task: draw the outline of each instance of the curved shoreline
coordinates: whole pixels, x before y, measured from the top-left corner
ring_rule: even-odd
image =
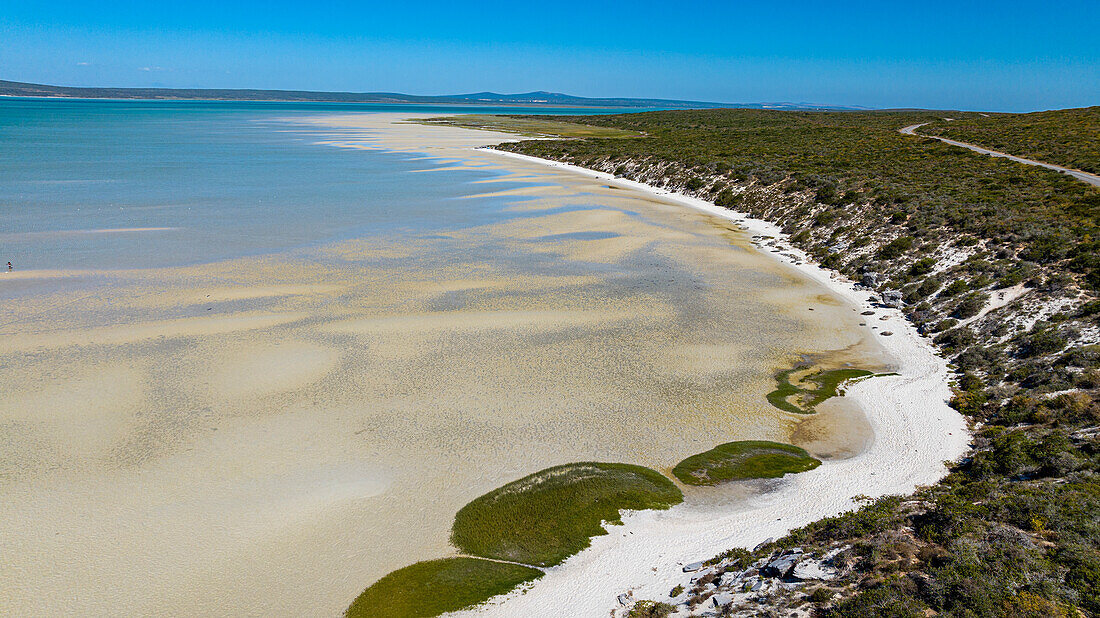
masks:
[[[814,521],[855,508],[853,497],[911,493],[917,486],[937,482],[947,473],[943,462],[957,459],[967,451],[970,439],[965,418],[946,404],[950,396],[948,365],[897,309],[879,309],[878,329],[867,328],[894,361],[896,375],[860,381],[849,386],[845,395],[862,409],[874,435],[866,451],[846,460],[825,461],[820,467],[769,485],[775,489],[752,497],[724,512],[685,503],[666,511],[649,511],[624,514],[624,525],[610,528],[608,535],[592,539],[592,546],[549,570],[543,578],[527,588],[499,597],[488,605],[449,615],[460,616],[552,615],[567,608],[572,616],[606,616],[617,608],[616,596],[629,591],[635,599],[665,599],[673,585],[686,583],[691,578],[680,569],[682,564],[708,558],[734,546],[748,547]],[[596,178],[737,222],[749,233],[786,239],[779,227],[691,196],[670,192],[589,169],[540,158],[485,148],[479,149]],[[874,293],[856,289],[853,283],[812,263],[804,252],[785,247],[786,256],[773,253],[774,258],[823,286],[861,310],[870,307]]]

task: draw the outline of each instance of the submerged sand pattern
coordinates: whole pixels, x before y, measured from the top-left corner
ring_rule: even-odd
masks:
[[[452,128],[397,124],[393,115],[366,114],[320,118],[313,123],[336,146],[395,150],[447,158],[456,166],[499,172],[497,178],[470,184],[470,195],[492,195],[510,215],[497,223],[434,234],[358,238],[293,252],[186,267],[124,271],[23,273],[0,282],[0,377],[5,393],[0,402],[0,556],[0,611],[17,615],[90,614],[135,615],[337,615],[368,584],[396,567],[452,553],[447,541],[452,514],[473,497],[545,467],[583,460],[619,461],[667,469],[684,457],[736,439],[790,440],[800,420],[767,405],[773,373],[806,355],[840,350],[871,365],[883,361],[860,334],[853,309],[753,248],[732,223],[567,172],[468,150],[506,137]],[[795,436],[840,453],[863,437],[838,439],[819,422]],[[509,187],[494,196],[495,181]]]

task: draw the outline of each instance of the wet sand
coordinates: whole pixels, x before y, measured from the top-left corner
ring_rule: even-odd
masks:
[[[514,219],[437,234],[360,238],[285,253],[185,267],[105,272],[70,271],[22,272],[0,280],[0,379],[6,387],[0,410],[0,512],[0,554],[0,610],[15,615],[338,615],[365,586],[396,567],[453,553],[446,540],[452,516],[468,499],[547,466],[582,460],[623,461],[666,470],[685,457],[734,439],[798,440],[824,455],[856,453],[868,439],[858,412],[831,409],[809,425],[766,404],[774,372],[809,354],[878,370],[891,362],[859,326],[851,303],[750,246],[747,236],[728,220],[569,172],[469,149],[509,138],[500,134],[398,123],[388,114],[319,117],[313,125],[333,147],[378,148],[447,160],[450,167],[499,171],[498,178],[469,184],[469,196],[492,194],[500,182]],[[725,501],[717,492],[697,500]]]

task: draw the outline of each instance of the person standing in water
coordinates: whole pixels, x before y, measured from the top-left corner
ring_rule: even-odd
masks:
[[[13,269],[13,267],[11,261],[8,261],[7,264],[7,269],[10,273]]]

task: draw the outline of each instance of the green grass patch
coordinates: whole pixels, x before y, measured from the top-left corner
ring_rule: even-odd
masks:
[[[715,485],[721,482],[765,478],[779,478],[786,474],[806,471],[818,467],[821,462],[808,454],[805,450],[792,445],[767,441],[738,441],[720,445],[708,451],[690,457],[680,462],[671,472],[682,482],[689,485]]]
[[[469,554],[544,566],[556,565],[571,555],[589,546],[591,536],[607,534],[601,522],[621,523],[620,510],[664,509],[683,501],[682,494],[672,481],[654,470],[635,465],[585,462],[552,467],[515,481],[475,499],[458,512],[453,526],[451,540],[454,545]]]
[[[527,137],[586,138],[627,138],[643,136],[639,132],[615,128],[594,126],[556,120],[549,120],[529,117],[523,118],[498,115],[462,115],[458,116],[423,119],[415,122],[422,124],[455,126],[465,128],[488,130],[518,134]]]
[[[529,567],[466,557],[454,557],[416,563],[388,574],[359,595],[346,612],[347,618],[410,618],[431,617],[477,605],[495,596],[508,592],[520,584],[538,579],[543,572]]]
[[[782,410],[798,414],[813,414],[817,405],[838,394],[839,386],[846,381],[856,378],[874,375],[871,371],[856,369],[844,369],[822,370],[808,372],[809,366],[800,366],[792,369],[781,371],[776,374],[777,388],[766,396],[769,403]]]

